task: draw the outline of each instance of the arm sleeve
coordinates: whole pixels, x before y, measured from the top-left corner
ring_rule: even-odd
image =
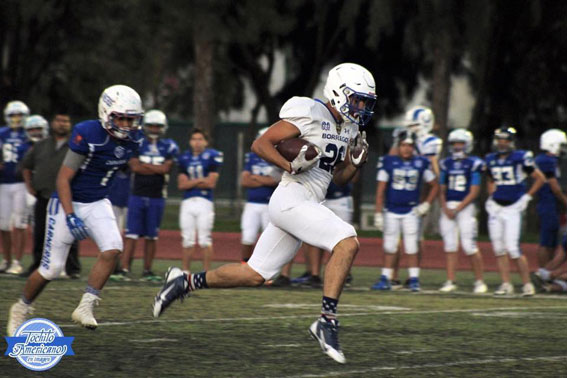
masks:
[[[389,176],[388,172],[384,169],[380,169],[378,172],[377,177],[377,181],[386,182],[390,181],[389,180]]]
[[[471,185],[480,185],[481,183],[481,173],[478,171],[473,171],[471,175]]]
[[[533,153],[530,151],[526,151],[523,156],[522,161],[523,170],[527,173],[530,174],[536,169],[533,157]]]
[[[81,166],[86,158],[86,156],[82,154],[77,153],[70,149],[69,149],[66,154],[63,163],[63,165],[68,167],[75,171],[77,171]]]
[[[443,170],[440,171],[439,184],[442,185],[447,185],[447,172]]]
[[[434,172],[429,168],[428,168],[424,171],[423,178],[428,183],[436,179],[436,176]]]
[[[166,159],[171,159],[175,162],[177,162],[178,157],[179,153],[179,148],[177,144],[172,140],[170,140],[170,144],[167,152],[167,156]]]

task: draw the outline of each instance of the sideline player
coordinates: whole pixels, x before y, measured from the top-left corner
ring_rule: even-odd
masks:
[[[558,165],[558,160],[561,153],[565,153],[567,148],[567,137],[564,131],[556,129],[549,129],[540,136],[540,148],[543,152],[536,156],[535,163],[538,168],[546,177],[546,182],[538,192],[537,212],[539,217],[540,235],[538,254],[538,265],[540,269],[544,268],[547,263],[552,259],[555,250],[558,245],[559,231],[560,222],[559,218],[561,207],[567,207],[567,197],[562,191],[558,181],[560,177],[560,171]]]
[[[122,250],[122,238],[115,219],[110,202],[107,198],[109,186],[116,171],[128,163],[131,156],[138,150],[140,142],[139,125],[143,115],[142,105],[140,97],[132,88],[122,85],[114,85],[104,90],[99,100],[98,109],[99,119],[81,122],[75,126],[69,144],[69,149],[57,178],[57,191],[49,201],[45,245],[40,267],[29,276],[20,299],[10,307],[8,326],[8,337],[12,335],[32,311],[32,303],[50,281],[58,277],[65,265],[70,246],[76,239],[81,240],[90,236],[98,246],[100,252],[88,278],[86,290],[78,306],[72,314],[72,320],[85,327],[93,329],[98,325],[93,313],[93,308],[99,301],[100,292],[114,269],[116,261]]]
[[[520,248],[521,224],[522,216],[533,196],[545,182],[545,176],[535,167],[532,152],[524,150],[516,150],[515,142],[516,130],[511,127],[502,127],[494,131],[493,145],[496,151],[488,155],[485,159],[488,177],[487,190],[490,196],[486,202],[485,206],[489,216],[488,221],[489,234],[497,261],[502,283],[493,295],[510,295],[514,293],[514,288],[510,281],[509,257],[515,261],[523,284],[522,291],[522,296],[533,296],[535,292],[533,284],[530,282],[528,262]],[[534,181],[526,192],[526,181],[528,174]]]
[[[192,258],[196,250],[196,241],[202,250],[204,269],[209,271],[213,253],[213,244],[211,235],[214,222],[214,214],[213,191],[219,178],[219,170],[223,162],[223,153],[211,148],[207,148],[209,143],[209,137],[206,132],[195,127],[190,133],[189,140],[190,149],[179,156],[179,171],[177,179],[178,189],[184,191],[184,198],[181,205],[179,219],[182,235],[183,259],[183,270],[189,273]]]
[[[26,120],[30,116],[30,111],[26,104],[20,101],[10,101],[4,109],[4,117],[8,127],[0,130],[0,145],[2,152],[2,168],[0,172],[0,233],[2,237],[3,260],[0,264],[0,271],[12,274],[20,274],[23,270],[20,261],[23,254],[27,226],[29,220],[26,201],[26,190],[22,175],[18,169],[18,165],[31,145],[24,128]]]
[[[338,301],[346,278],[359,247],[354,228],[321,204],[331,179],[340,186],[346,184],[366,160],[368,148],[364,133],[360,134],[358,128],[368,123],[372,116],[376,99],[375,82],[370,72],[357,64],[343,63],[331,69],[324,90],[328,103],[303,97],[293,97],[285,103],[280,112],[281,120],[272,125],[267,132],[253,143],[252,150],[262,158],[286,171],[271,198],[269,205],[270,223],[260,237],[253,254],[248,264],[229,264],[211,271],[187,275],[177,268],[170,268],[164,287],[154,300],[154,316],[158,316],[176,299],[182,298],[192,291],[198,289],[262,285],[267,280],[274,278],[285,264],[293,259],[302,241],[333,252],[327,265],[322,302],[322,315],[309,327],[309,332],[319,343],[324,352],[340,364],[346,362],[338,341],[339,322],[336,318]],[[274,148],[281,140],[300,137],[318,146],[320,154],[314,159],[306,160],[307,145],[303,147],[295,159],[290,163]]]
[[[127,225],[125,236],[125,246],[122,258],[122,272],[130,271],[137,240],[140,236],[145,236],[144,253],[144,262],[142,278],[152,281],[161,281],[161,277],[155,275],[151,270],[156,248],[159,230],[165,207],[165,200],[167,196],[167,186],[169,179],[169,173],[178,154],[179,148],[173,140],[164,138],[167,128],[167,117],[161,110],[150,110],[144,116],[143,127],[145,136],[139,151],[129,162],[133,174],[132,192],[128,200]]]
[[[552,259],[543,267],[536,272],[531,273],[531,279],[536,288],[540,292],[567,292],[567,235],[564,235],[561,247],[563,248],[558,249]]]
[[[281,178],[281,174],[280,169],[262,159],[255,152],[250,152],[245,155],[245,165],[241,177],[241,185],[247,189],[247,201],[241,216],[241,241],[242,247],[241,256],[242,262],[247,263],[252,254],[253,249],[258,237],[258,233],[265,230],[269,222],[269,216],[268,205],[270,198]],[[256,139],[262,136],[268,129],[267,127],[259,130]]]
[[[402,233],[405,251],[408,256],[409,287],[411,291],[416,292],[420,291],[418,254],[419,232],[421,217],[426,214],[437,195],[439,186],[428,159],[414,154],[417,138],[416,134],[409,130],[399,132],[398,155],[387,155],[381,158],[378,165],[376,200],[375,224],[379,230],[383,231],[385,259],[381,277],[370,289],[377,290],[391,290],[391,282],[396,255]],[[422,180],[429,184],[429,191],[424,201],[420,203]]]
[[[476,207],[474,203],[480,192],[481,177],[484,170],[484,161],[478,157],[469,155],[473,146],[473,136],[470,131],[463,129],[455,129],[449,133],[448,140],[451,155],[440,162],[440,193],[439,197],[442,210],[439,226],[443,239],[447,265],[447,280],[438,291],[445,292],[451,292],[457,290],[456,279],[456,269],[458,260],[459,238],[460,238],[463,251],[469,257],[475,277],[473,293],[480,294],[487,292],[487,287],[483,280],[483,261],[476,242],[478,231],[478,225],[476,217]]]
[[[398,135],[401,130],[409,130],[413,132],[417,135],[417,140],[415,148],[415,153],[426,158],[430,161],[433,173],[438,177],[440,173],[439,166],[439,160],[442,149],[443,142],[441,138],[432,133],[435,122],[433,111],[429,108],[420,104],[411,108],[406,112],[404,120],[404,126],[393,130],[394,142],[389,152],[390,156],[398,154]],[[395,255],[393,276],[391,281],[393,289],[401,288],[402,286],[399,280],[399,267],[401,255],[401,244]],[[422,249],[421,240],[423,239],[424,225],[433,214],[430,213],[428,208],[429,217],[424,217],[420,223],[420,242],[417,255],[418,259],[420,265]],[[409,286],[409,278],[404,285]]]

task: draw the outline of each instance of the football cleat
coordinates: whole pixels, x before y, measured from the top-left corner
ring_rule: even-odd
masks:
[[[445,293],[449,293],[457,290],[457,285],[451,281],[446,281],[439,290],[440,292]]]
[[[303,283],[303,286],[314,288],[320,288],[323,286],[321,278],[318,276],[310,276],[307,281]]]
[[[494,293],[495,296],[500,296],[513,295],[514,291],[514,288],[512,284],[505,282],[503,283],[502,283]]]
[[[392,290],[399,290],[403,289],[403,285],[402,285],[400,280],[395,279],[391,279],[390,282]]]
[[[301,276],[291,279],[291,283],[294,284],[302,284],[306,282],[311,277],[311,273],[307,271],[306,270]]]
[[[281,275],[279,275],[272,283],[271,287],[287,287],[291,286],[291,281],[288,277]]]
[[[346,281],[345,279],[345,284],[344,286],[348,288],[352,286],[353,278],[352,274],[350,272],[347,276]]]
[[[409,280],[409,287],[410,291],[414,292],[418,292],[422,289],[420,287],[419,278],[417,277],[411,277]]]
[[[23,268],[19,262],[20,261],[14,260],[13,260],[10,266],[6,271],[7,275],[8,274],[18,275],[23,272]]]
[[[141,282],[142,281],[157,282],[161,282],[163,281],[162,277],[159,276],[154,274],[151,270],[144,270],[142,274]]]
[[[309,332],[312,337],[319,342],[320,346],[324,353],[339,363],[344,364],[346,360],[340,346],[338,338],[339,323],[337,319],[327,320],[321,317],[310,326]]]
[[[473,292],[475,294],[483,294],[487,292],[488,291],[488,287],[487,286],[484,282],[480,281],[476,281],[478,282],[475,282]]]
[[[541,275],[536,272],[531,272],[530,275],[531,280],[537,292],[545,292],[546,290],[547,283],[541,276]]]
[[[27,320],[28,315],[32,313],[34,309],[31,305],[27,305],[21,299],[12,305],[10,309],[7,327],[7,336],[12,337],[15,333],[18,328]]]
[[[97,328],[98,324],[94,316],[94,306],[98,306],[100,299],[98,296],[90,293],[84,293],[82,298],[77,308],[73,311],[72,316],[73,321],[88,329],[92,329],[93,330]]]
[[[380,280],[376,282],[372,287],[371,285],[371,290],[380,290],[384,291],[391,290],[391,286],[390,281],[385,275],[381,275]]]
[[[524,284],[522,288],[522,292],[521,296],[523,297],[527,297],[534,296],[535,294],[535,290],[534,286],[531,282],[527,282],[529,283]]]
[[[170,306],[172,302],[179,299],[180,300],[184,299],[189,293],[188,275],[180,269],[176,267],[170,267],[165,275],[165,282],[162,288],[158,293],[154,300],[153,309],[153,316],[157,318]]]

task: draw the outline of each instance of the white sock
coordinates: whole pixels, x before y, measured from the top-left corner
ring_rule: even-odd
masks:
[[[408,270],[410,278],[418,278],[419,276],[420,268],[416,267],[409,267]]]
[[[543,280],[548,281],[550,280],[550,271],[544,268],[539,268],[538,271],[540,275]]]
[[[388,280],[391,280],[393,273],[393,269],[391,268],[383,268],[382,271],[382,275],[386,276]]]

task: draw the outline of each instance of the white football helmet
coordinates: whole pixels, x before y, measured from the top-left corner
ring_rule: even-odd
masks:
[[[40,115],[32,115],[26,119],[25,126],[24,126],[27,138],[31,141],[35,143],[40,141],[44,139],[48,136],[48,123],[46,119]]]
[[[540,149],[548,152],[556,156],[557,156],[567,153],[567,137],[566,133],[561,130],[557,129],[550,129],[543,133],[540,138]]]
[[[405,126],[410,129],[418,135],[419,138],[431,132],[433,128],[434,124],[434,115],[431,109],[427,107],[423,106],[415,106],[406,112],[404,123]]]
[[[4,118],[8,126],[13,129],[23,127],[25,124],[26,118],[30,115],[30,111],[28,107],[24,102],[20,101],[11,101],[5,106],[4,111]]]
[[[365,68],[357,64],[351,63],[344,63],[336,66],[330,70],[328,76],[324,89],[324,94],[331,104],[340,114],[343,120],[352,122],[362,126],[366,125],[374,114],[373,109],[376,102],[376,91],[374,78],[370,72]]]
[[[160,110],[151,110],[146,112],[143,119],[144,128],[144,132],[147,137],[152,139],[156,139],[164,135],[165,135],[166,131],[168,127],[167,118],[164,112]],[[149,125],[156,125],[161,126],[159,133],[151,133],[147,127]]]
[[[135,139],[135,135],[140,128],[141,121],[144,114],[142,107],[141,99],[138,93],[130,87],[123,85],[114,85],[105,89],[100,96],[98,107],[98,113],[99,119],[104,129],[112,136],[118,139],[124,140],[129,139]],[[125,127],[117,125],[115,120],[119,118],[127,118],[132,121],[132,124]]]
[[[466,155],[464,154],[468,154],[472,151],[474,138],[472,133],[467,130],[462,128],[458,128],[450,132],[448,136],[449,148],[450,151],[455,158],[462,158]],[[455,149],[454,145],[452,144],[456,142],[460,142],[465,143],[464,149],[460,150]]]

